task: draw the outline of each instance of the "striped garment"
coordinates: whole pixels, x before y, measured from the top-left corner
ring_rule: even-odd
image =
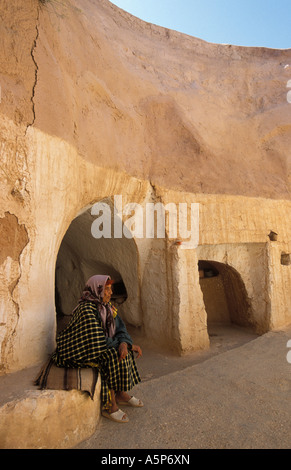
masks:
[[[74,312],[71,320],[69,324],[57,337],[57,347],[55,352],[52,357],[55,364],[59,367],[79,368],[96,367],[100,373],[101,377],[101,400],[104,407],[110,406],[110,395],[109,390],[120,391],[128,391],[141,381],[137,368],[133,352],[131,349],[132,341],[121,318],[117,315],[115,318],[116,324],[116,333],[114,339],[106,337],[104,332],[99,314],[96,305],[92,301],[81,302]],[[125,359],[119,362],[118,351],[118,347],[121,342],[127,342],[129,352]]]

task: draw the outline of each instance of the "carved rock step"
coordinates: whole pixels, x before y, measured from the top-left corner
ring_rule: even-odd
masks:
[[[33,384],[33,380],[39,368],[34,367],[0,377],[0,448],[5,449],[64,449],[71,448],[91,436],[95,431],[100,419],[100,391],[101,383],[99,377],[93,401],[87,393],[74,390],[70,391],[48,390],[39,390]]]

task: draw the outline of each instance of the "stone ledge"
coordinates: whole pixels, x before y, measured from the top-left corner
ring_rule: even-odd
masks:
[[[19,391],[20,382],[14,392],[5,387],[5,397],[2,396],[0,407],[0,448],[5,449],[66,449],[71,448],[91,436],[95,431],[101,416],[100,399],[101,381],[99,376],[93,401],[86,392],[74,390],[70,391],[48,390],[39,390],[31,384],[29,390],[23,390],[21,395]],[[13,383],[22,377],[23,371],[13,374]],[[1,383],[9,382],[10,376],[0,377]]]

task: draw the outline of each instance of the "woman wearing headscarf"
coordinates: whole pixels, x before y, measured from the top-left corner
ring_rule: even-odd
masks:
[[[60,367],[96,367],[101,375],[101,389],[102,415],[117,422],[128,422],[128,417],[117,405],[125,405],[137,407],[143,406],[142,401],[126,393],[140,382],[140,378],[133,353],[137,353],[137,358],[142,355],[141,348],[133,343],[124,323],[118,314],[116,309],[110,302],[113,283],[110,276],[100,275],[94,275],[87,282],[77,306],[74,310],[69,324],[57,337],[57,348],[52,357],[55,364]]]

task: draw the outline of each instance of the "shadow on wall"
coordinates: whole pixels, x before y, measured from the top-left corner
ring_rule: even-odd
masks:
[[[204,302],[207,315],[207,320],[208,326],[212,323],[231,323],[252,329],[254,328],[254,322],[251,305],[247,293],[245,286],[241,277],[235,269],[225,264],[213,261],[206,261],[200,260],[198,264],[200,285],[203,295]]]

